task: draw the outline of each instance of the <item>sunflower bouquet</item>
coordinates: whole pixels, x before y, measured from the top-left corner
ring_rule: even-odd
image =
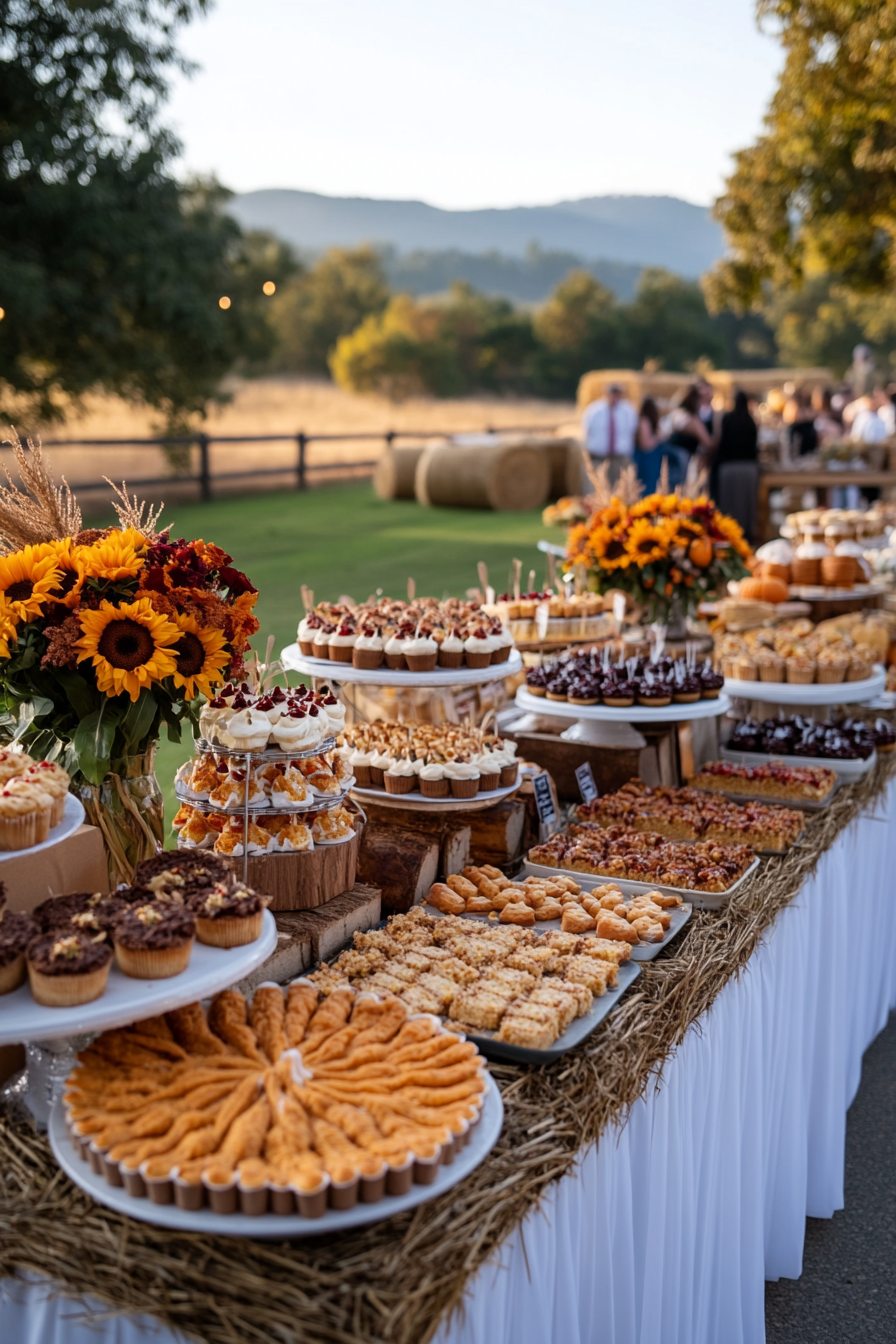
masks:
[[[629,505],[615,496],[585,522],[572,527],[568,535],[565,568],[584,570],[589,588],[599,593],[620,588],[646,607],[649,621],[668,621],[674,603],[686,614],[695,609],[699,602],[724,590],[727,581],[743,577],[748,572],[744,562],[753,554],[737,521],[719,512],[707,495],[692,499],[673,494],[654,494]]]
[[[249,638],[257,631],[256,590],[223,549],[202,540],[171,539],[168,530],[158,531],[158,517],[117,490],[119,527],[84,530],[78,506],[67,486],[55,487],[37,446],[29,443],[30,456],[16,438],[12,445],[27,494],[11,483],[0,490],[0,733],[7,742],[19,742],[34,758],[57,761],[71,776],[91,820],[103,830],[113,876],[128,878],[135,864],[163,839],[161,800],[151,761],[163,729],[171,740],[179,742],[185,723],[197,729],[201,697],[214,695],[214,687],[241,675]]]

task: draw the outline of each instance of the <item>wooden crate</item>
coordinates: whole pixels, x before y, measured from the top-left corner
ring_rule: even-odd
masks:
[[[253,888],[271,896],[271,911],[290,911],[316,908],[354,887],[357,872],[360,834],[342,844],[318,846],[311,852],[250,857],[248,864],[248,882]],[[233,871],[238,877],[242,877],[242,857],[229,859]]]

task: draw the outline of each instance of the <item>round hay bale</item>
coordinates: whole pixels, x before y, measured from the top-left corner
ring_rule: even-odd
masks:
[[[430,445],[420,457],[416,471],[416,497],[420,503],[431,506],[489,509],[503,511],[531,510],[543,504],[547,499],[551,475],[548,455],[540,448],[500,444],[456,444]]]
[[[374,473],[373,482],[375,492],[381,500],[415,499],[415,473],[418,462],[424,450],[424,444],[397,447],[388,444],[382,452]]]
[[[548,498],[552,502],[581,492],[582,465],[582,446],[575,437],[555,434],[540,436],[531,434],[504,438],[506,446],[535,448],[545,453],[549,463],[550,479]]]

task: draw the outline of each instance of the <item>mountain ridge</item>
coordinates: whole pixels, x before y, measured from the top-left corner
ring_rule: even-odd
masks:
[[[685,276],[697,277],[724,254],[723,234],[707,209],[671,196],[594,196],[547,205],[448,211],[421,201],[384,200],[362,197],[336,197],[288,188],[271,188],[235,195],[227,207],[244,228],[267,229],[302,251],[319,251],[331,246],[356,246],[364,242],[393,249],[398,253],[456,251],[477,256],[494,251],[508,257],[524,257],[534,246],[542,250],[568,253],[589,262],[602,261],[642,266],[661,266]]]

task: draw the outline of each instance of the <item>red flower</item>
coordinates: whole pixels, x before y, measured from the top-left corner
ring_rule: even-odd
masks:
[[[258,591],[243,573],[228,565],[220,570],[220,580],[230,589],[231,595],[239,596],[245,593],[254,593]]]

